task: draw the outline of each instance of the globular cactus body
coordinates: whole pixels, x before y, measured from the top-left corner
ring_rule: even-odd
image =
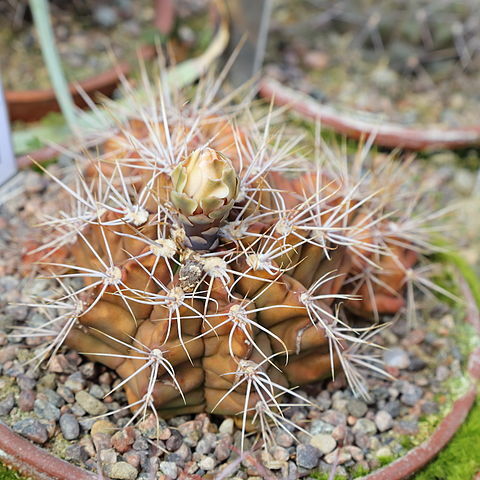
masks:
[[[298,174],[299,161],[293,151],[296,143],[270,137],[268,121],[263,133],[254,121],[238,125],[206,109],[182,115],[183,102],[171,117],[131,119],[115,134],[103,142],[103,155],[90,161],[73,194],[77,205],[76,215],[61,221],[59,245],[70,244],[72,262],[56,266],[66,270],[57,276],[63,283],[80,276],[84,284],[75,291],[69,289],[57,302],[74,301],[78,307],[69,313],[67,328],[62,316],[62,337],[54,345],[56,350],[65,337],[68,345],[117,372],[135,416],[150,408],[164,417],[204,411],[236,417],[246,430],[281,415],[281,397],[288,393],[304,401],[294,388],[328,377],[341,366],[356,393],[366,394],[360,371],[364,366],[380,371],[376,358],[359,354],[359,347],[370,346],[368,329],[355,329],[341,305],[365,318],[398,311],[405,305],[401,295],[407,272],[416,263],[419,248],[403,224],[397,225],[385,212],[389,206],[374,177],[349,184],[340,166],[319,162],[304,163]],[[383,175],[392,183],[386,186],[403,201],[403,186],[394,175]]]

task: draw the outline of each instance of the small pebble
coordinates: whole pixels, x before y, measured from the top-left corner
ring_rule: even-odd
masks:
[[[214,453],[215,458],[219,461],[223,461],[229,458],[232,452],[232,440],[229,435],[221,438],[217,444],[215,448]]]
[[[79,437],[80,431],[80,426],[75,416],[71,414],[63,414],[60,418],[59,422],[61,430],[63,435],[66,440],[73,440]]]
[[[364,416],[366,413],[368,409],[367,405],[362,401],[358,399],[354,398],[353,398],[348,401],[348,409],[349,413],[355,417],[359,418]]]
[[[0,416],[3,416],[8,415],[13,408],[15,404],[15,401],[13,393],[9,393],[4,399],[0,401]]]
[[[103,403],[85,391],[83,390],[78,392],[77,392],[75,396],[76,400],[79,404],[85,411],[91,415],[100,415],[104,414],[108,412],[108,410],[104,403]]]
[[[122,430],[117,432],[113,435],[111,441],[112,441],[112,445],[119,453],[124,453],[130,449],[133,444],[135,440],[135,431],[133,427],[129,426]]]
[[[275,442],[278,446],[282,447],[287,448],[293,445],[294,440],[291,435],[281,429],[277,429],[276,433],[275,434]]]
[[[34,403],[34,411],[39,417],[47,420],[51,420],[55,421],[59,419],[61,414],[60,409],[54,405],[44,398],[37,398]]]
[[[111,479],[120,480],[134,480],[138,477],[138,472],[136,468],[126,462],[120,462],[105,466],[105,472]]]
[[[392,428],[393,424],[393,420],[391,415],[388,411],[382,410],[381,410],[376,413],[375,418],[375,424],[377,428],[380,432],[384,432]]]
[[[366,418],[360,418],[352,428],[352,432],[355,434],[359,433],[360,434],[372,435],[376,433],[377,429],[375,423],[370,420]]]
[[[310,432],[312,435],[324,433],[328,434],[332,433],[334,427],[333,425],[322,420],[315,420],[311,423]],[[291,435],[287,437],[291,438]]]
[[[313,436],[310,440],[310,444],[319,450],[323,454],[328,454],[336,448],[337,443],[333,436],[326,434],[318,434]]]
[[[296,449],[297,465],[307,469],[312,469],[317,466],[320,455],[321,454],[319,450],[311,445],[299,444]]]
[[[400,415],[401,405],[399,401],[397,400],[393,400],[385,404],[384,409],[386,411],[394,418],[398,417]]]
[[[41,444],[45,443],[48,439],[48,432],[46,427],[42,423],[35,419],[27,418],[14,423],[12,427],[14,431],[34,442]]]
[[[213,457],[204,455],[202,458],[198,463],[199,466],[202,470],[209,471],[213,470],[215,467],[215,461]]]
[[[113,435],[117,429],[115,425],[110,421],[105,419],[102,419],[98,420],[93,424],[91,428],[91,432],[92,436],[96,434],[102,433],[104,434]]]
[[[392,452],[390,448],[386,446],[380,448],[375,452],[375,456],[380,459],[383,458],[390,458],[393,456]]]
[[[401,394],[400,401],[404,404],[408,406],[415,406],[418,401],[420,400],[423,395],[423,390],[419,387],[408,382],[405,382],[401,389]]]
[[[117,454],[114,449],[110,448],[106,448],[108,449],[100,449],[99,451],[99,455],[100,461],[102,465],[111,465],[117,462]]]
[[[334,410],[330,409],[331,410],[328,410],[322,414],[321,419],[325,422],[333,426],[344,425],[346,424],[347,418],[346,414],[341,412],[338,412]],[[331,433],[329,432],[322,432],[325,433]]]
[[[336,463],[339,465],[341,465],[349,461],[352,457],[350,453],[344,449],[340,448],[335,450],[327,455],[326,455],[324,459],[326,463],[331,464]],[[335,473],[338,474],[338,471]]]
[[[75,372],[69,376],[65,382],[65,386],[75,393],[77,393],[81,391],[85,388],[86,384],[86,382],[81,373],[82,372]]]
[[[178,474],[177,471],[177,466],[176,464],[172,462],[162,461],[159,465],[160,471],[164,474],[173,479],[176,479]]]
[[[383,354],[383,359],[386,366],[395,367],[401,369],[407,369],[410,364],[410,360],[407,352],[399,347],[395,347],[390,349],[385,350]]]
[[[137,469],[139,468],[141,461],[141,453],[138,452],[133,450],[132,450],[125,452],[123,455],[123,459],[128,463]]]
[[[219,427],[219,433],[223,433],[227,434],[232,435],[234,430],[234,422],[232,418],[225,418],[227,419],[223,420]]]
[[[32,411],[33,409],[36,396],[35,392],[31,390],[22,390],[19,395],[18,401],[18,405],[21,411],[25,412]]]

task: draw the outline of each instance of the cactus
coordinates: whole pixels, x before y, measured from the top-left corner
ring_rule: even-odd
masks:
[[[68,245],[71,259],[64,263],[45,262],[61,286],[57,297],[43,302],[43,308],[55,313],[39,332],[53,337],[41,354],[54,354],[63,343],[116,371],[121,380],[114,389],[124,388],[135,420],[149,409],[163,417],[204,411],[234,417],[243,430],[261,429],[267,437],[272,422],[284,429],[287,422],[282,413],[288,394],[301,403],[308,402],[295,388],[328,377],[342,370],[356,394],[368,396],[363,374],[366,369],[382,375],[381,361],[370,352],[378,322],[356,326],[356,315],[377,320],[382,313],[395,314],[405,307],[403,292],[407,279],[422,252],[429,250],[428,229],[419,225],[430,217],[414,217],[406,171],[413,171],[411,163],[397,164],[394,158],[370,155],[367,143],[352,161],[317,138],[314,159],[301,155],[298,136],[289,137],[273,130],[274,113],[255,119],[247,104],[225,113],[204,91],[188,103],[177,91],[168,96],[165,88],[150,106],[141,106],[107,138],[101,138],[101,154],[84,160],[70,185],[52,176],[72,199],[72,211],[44,221],[54,234],[45,244],[47,253]]]

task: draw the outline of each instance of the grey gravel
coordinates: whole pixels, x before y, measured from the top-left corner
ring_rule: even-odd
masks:
[[[83,390],[86,386],[86,382],[81,373],[82,372],[75,372],[68,377],[65,383],[65,386],[69,388],[72,392],[77,393]]]
[[[48,433],[47,429],[44,424],[37,420],[32,418],[27,418],[14,423],[12,427],[14,431],[34,442],[41,444],[45,443],[48,439]]]
[[[76,418],[73,414],[63,414],[60,418],[59,422],[61,430],[63,435],[66,440],[73,440],[79,437],[80,431],[80,426]]]
[[[401,402],[408,406],[414,406],[420,400],[423,395],[423,391],[422,388],[412,384],[408,382],[404,382],[404,383],[401,389],[401,396],[400,398]]]
[[[401,369],[407,369],[410,364],[410,360],[407,352],[399,347],[395,347],[384,351],[383,358],[386,366],[395,367]]]
[[[310,431],[313,435],[318,434],[327,434],[332,433],[334,427],[333,425],[322,420],[314,420],[311,425]]]
[[[370,420],[365,418],[360,418],[362,419],[358,419],[352,429],[352,432],[356,434],[358,433],[361,434],[372,435],[376,433],[377,428],[375,424],[375,423]]]
[[[100,401],[85,391],[78,391],[75,396],[77,402],[85,411],[91,415],[101,415],[107,413],[108,410],[104,403]]]
[[[321,452],[316,448],[310,445],[299,444],[296,449],[297,460],[297,464],[302,467],[308,469],[312,469],[316,467],[318,463]]]
[[[367,405],[361,400],[355,398],[351,398],[348,402],[347,408],[349,413],[357,418],[362,417],[365,415],[368,409]]]
[[[401,405],[399,401],[397,400],[393,400],[384,405],[384,410],[386,411],[394,418],[398,417],[400,414],[401,409]]]
[[[328,454],[336,448],[337,444],[336,440],[331,435],[325,434],[318,434],[313,436],[310,440],[310,444],[319,450],[323,454]]]
[[[15,404],[14,394],[10,393],[4,399],[0,401],[0,416],[4,416],[9,414],[13,408]]]
[[[163,461],[164,462],[160,462],[159,466],[162,473],[173,479],[176,479],[178,474],[177,472],[177,468],[176,463]]]
[[[157,442],[157,419],[150,414],[133,429],[135,436],[116,452],[111,437],[128,421],[130,413],[127,409],[109,417],[108,427],[95,433],[90,431],[93,421],[90,417],[125,406],[125,395],[120,389],[104,401],[103,397],[119,381],[114,374],[66,349],[56,356],[48,370],[33,371],[22,365],[23,356],[39,344],[31,342],[22,343],[0,333],[0,357],[5,358],[3,375],[0,379],[0,393],[12,384],[16,390],[0,401],[0,416],[4,411],[2,421],[14,423],[13,429],[28,438],[49,448],[62,447],[64,458],[89,469],[96,469],[97,455],[110,479],[149,479],[150,465],[170,479],[182,477],[181,470],[202,477],[212,474],[213,478],[225,463],[235,461],[238,455],[232,445],[239,446],[239,431],[232,418],[222,419],[201,415],[185,415],[166,421],[160,420],[160,438]],[[437,413],[439,407],[435,402],[423,400],[424,392],[439,393],[439,381],[457,371],[460,353],[455,354],[448,339],[437,333],[421,332],[425,339],[410,345],[407,341],[411,332],[406,328],[388,337],[382,337],[385,347],[394,346],[386,360],[401,371],[393,374],[399,378],[393,382],[369,378],[371,401],[355,399],[340,375],[334,382],[313,386],[308,395],[318,408],[296,407],[286,410],[286,417],[308,431],[310,435],[293,431],[286,422],[283,426],[296,435],[298,442],[282,429],[273,429],[275,446],[262,454],[261,461],[279,478],[295,478],[308,475],[309,470],[330,472],[337,455],[339,463],[337,474],[361,465],[370,470],[378,466],[378,457],[405,454],[405,450],[396,438],[396,434],[415,435],[419,428],[416,415]],[[261,479],[261,474],[251,465],[245,465],[233,474],[237,480]],[[38,325],[45,320],[29,310],[26,322],[36,321]],[[11,292],[20,291],[18,277],[11,277]],[[8,325],[11,318],[0,310],[0,324]],[[34,409],[36,417],[19,420],[18,416]],[[43,281],[40,296],[51,287],[51,283]],[[71,443],[65,450],[63,441],[58,431]],[[246,448],[253,447],[253,436],[248,438]],[[0,293],[4,286],[0,275]],[[120,435],[115,437],[118,450]]]
[[[377,428],[380,432],[384,432],[392,428],[393,424],[393,420],[391,415],[388,411],[382,410],[381,410],[376,413],[375,418],[375,424]]]
[[[51,420],[55,421],[59,419],[61,415],[60,409],[51,403],[45,398],[38,397],[34,403],[34,411],[38,416],[47,420]]]

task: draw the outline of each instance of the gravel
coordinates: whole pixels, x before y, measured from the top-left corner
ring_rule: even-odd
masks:
[[[297,446],[296,451],[297,464],[301,467],[308,469],[312,469],[316,467],[318,463],[321,453],[319,449],[311,445],[301,444]]]
[[[39,417],[47,420],[51,420],[55,421],[59,419],[61,415],[60,409],[51,403],[45,398],[40,398],[38,396],[34,403],[34,411]]]
[[[336,448],[337,444],[336,440],[331,435],[325,434],[318,434],[311,437],[310,443],[313,447],[317,448],[322,454],[328,454]]]
[[[422,398],[423,394],[423,390],[419,387],[408,382],[404,382],[401,391],[401,395],[400,399],[402,403],[406,405],[411,407],[417,404],[418,401]]]
[[[110,465],[106,465],[105,469],[105,473],[112,479],[125,480],[134,480],[138,477],[138,472],[136,468],[126,462],[121,461]]]
[[[162,473],[173,479],[176,479],[178,474],[177,471],[177,467],[175,463],[173,462],[162,461],[164,462],[160,462],[159,466]]]
[[[393,420],[392,416],[388,411],[384,410],[381,410],[376,413],[375,418],[375,424],[377,428],[380,432],[384,432],[392,428],[393,424]]]
[[[354,398],[353,398],[348,401],[347,408],[349,413],[353,416],[358,418],[363,417],[366,413],[368,409],[366,403],[358,399]]]
[[[13,430],[23,436],[36,443],[43,444],[48,440],[48,431],[45,425],[39,421],[35,419],[31,418],[27,418],[17,422],[12,425]]]
[[[63,435],[66,440],[73,440],[79,437],[80,431],[80,426],[78,421],[76,417],[72,414],[66,414],[62,415],[59,420],[60,427]]]
[[[227,464],[232,465],[238,457],[239,431],[232,418],[223,419],[203,414],[175,417],[167,421],[161,419],[158,431],[155,415],[148,415],[136,425],[125,427],[129,417],[128,410],[97,420],[90,418],[108,413],[126,404],[125,394],[119,389],[104,400],[103,396],[114,388],[117,376],[63,347],[48,369],[31,369],[23,363],[40,348],[40,344],[30,345],[8,336],[0,336],[0,355],[4,360],[0,365],[0,416],[18,433],[84,468],[95,471],[99,459],[110,479],[129,478],[147,480],[151,469],[158,473],[159,478],[182,478],[189,474],[202,476],[215,475]],[[438,310],[424,331],[417,331],[410,345],[404,340],[411,332],[397,328],[393,336],[379,334],[378,342],[394,353],[395,365],[395,381],[373,378],[368,380],[371,399],[354,398],[340,375],[335,380],[314,385],[304,394],[319,408],[293,407],[285,412],[286,417],[309,433],[295,432],[296,440],[284,429],[273,429],[274,445],[265,453],[258,452],[258,457],[279,479],[306,476],[310,470],[323,469],[328,473],[338,459],[339,472],[347,472],[360,465],[368,469],[378,468],[380,458],[404,455],[406,451],[398,435],[416,436],[421,429],[421,415],[436,415],[442,408],[434,401],[436,394],[446,392],[441,379],[448,373],[449,378],[460,369],[461,354],[454,355],[453,322],[441,319],[445,312]],[[22,301],[22,280],[10,255],[0,259],[0,270],[10,267],[10,275],[0,277],[0,292],[10,292],[9,301]],[[232,478],[244,480],[262,476],[253,463],[239,465]],[[53,286],[46,279],[31,287],[40,296]],[[35,311],[29,310],[24,321],[33,325],[41,320]],[[12,322],[0,294],[0,314],[7,317],[6,326]],[[247,450],[252,446],[254,437],[250,436],[245,444]],[[5,231],[0,228],[0,243]],[[18,217],[11,214],[9,223]],[[20,226],[9,228],[14,233]],[[23,231],[17,237],[27,237]],[[286,421],[283,426],[290,429]]]
[[[6,398],[1,401],[0,402],[0,416],[3,416],[8,415],[13,408],[15,404],[15,401],[14,396],[12,393],[8,394]]]
[[[383,362],[384,360],[386,366],[395,367],[401,369],[407,369],[410,364],[410,359],[407,352],[403,348],[395,347],[388,350],[384,351],[383,358]]]
[[[108,410],[105,404],[94,397],[87,392],[82,390],[76,393],[75,398],[78,403],[85,411],[91,415],[100,415],[104,414],[108,412]]]

